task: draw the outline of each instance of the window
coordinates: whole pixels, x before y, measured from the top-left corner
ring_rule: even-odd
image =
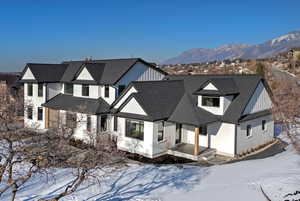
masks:
[[[33,85],[32,84],[28,84],[27,91],[27,95],[29,96],[33,96]]]
[[[265,131],[266,129],[266,120],[262,120],[262,130]]]
[[[82,85],[82,96],[89,96],[89,85]]]
[[[202,106],[217,107],[221,106],[220,105],[220,98],[218,97],[207,97],[203,96],[202,99]]]
[[[77,120],[76,113],[72,113],[68,112],[66,114],[66,127],[69,128],[76,128]]]
[[[101,115],[101,131],[107,131],[107,123],[108,125],[107,119],[107,115]]]
[[[27,106],[27,118],[29,119],[33,119],[33,109],[30,105],[28,108]]]
[[[105,97],[108,98],[109,98],[109,86],[105,86]]]
[[[205,126],[207,125],[203,126],[199,128],[200,134],[201,135],[205,135],[206,137],[207,133],[207,126]]]
[[[126,119],[126,131],[125,136],[128,137],[137,139],[142,140],[144,139],[144,123],[143,121],[133,120]]]
[[[91,116],[88,115],[87,118],[87,131],[90,132],[91,132]]]
[[[162,121],[158,123],[158,142],[163,140],[164,138],[164,121]]]
[[[246,130],[246,136],[249,137],[252,135],[252,130],[251,125],[247,125]]]
[[[125,87],[125,85],[119,85],[118,88],[118,96],[124,91]]]
[[[65,84],[64,85],[64,93],[67,94],[73,95],[73,84],[67,83]]]
[[[117,131],[118,129],[118,117],[116,116],[114,116],[114,131]]]
[[[38,84],[38,97],[43,97],[43,84]]]
[[[42,121],[43,119],[43,108],[42,107],[38,107],[38,121]]]

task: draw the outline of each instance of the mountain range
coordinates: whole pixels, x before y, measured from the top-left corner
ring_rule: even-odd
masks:
[[[217,48],[194,48],[186,51],[175,57],[166,60],[160,63],[162,64],[180,64],[197,63],[214,61],[231,60],[239,58],[247,59],[264,58],[271,57],[295,47],[300,47],[300,29],[299,31],[295,31],[267,41],[263,43],[255,45],[243,44],[233,44],[221,46]]]

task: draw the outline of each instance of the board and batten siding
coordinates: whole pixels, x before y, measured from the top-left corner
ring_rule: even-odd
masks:
[[[119,86],[119,85],[123,85],[127,86],[130,82],[135,81],[144,81],[157,80],[161,80],[163,79],[165,75],[162,73],[140,62],[137,62],[122,78],[118,81],[116,85]]]
[[[265,116],[251,120],[243,122],[240,123],[237,127],[237,131],[236,154],[240,154],[247,151],[260,145],[262,145],[272,140],[274,136],[274,122],[272,118],[272,115],[267,115],[269,116]],[[247,137],[247,125],[251,125],[251,135]],[[265,126],[266,130],[262,130],[262,121],[265,120],[266,122]]]
[[[265,110],[271,109],[272,103],[271,99],[263,83],[261,82],[260,82],[257,87],[254,93],[246,107],[243,114],[245,115],[248,114],[254,113]]]

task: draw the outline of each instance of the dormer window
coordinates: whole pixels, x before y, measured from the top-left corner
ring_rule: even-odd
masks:
[[[213,107],[220,107],[220,97],[215,97],[203,96],[202,99],[202,106]]]
[[[89,85],[83,84],[82,87],[82,96],[89,96]]]

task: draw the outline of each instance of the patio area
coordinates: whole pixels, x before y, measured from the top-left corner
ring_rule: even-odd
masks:
[[[215,156],[217,150],[209,148],[200,146],[199,147],[199,153],[198,155],[194,155],[194,146],[195,145],[191,144],[182,143],[173,148],[168,151],[168,154],[173,155],[179,157],[185,158],[196,161],[205,160],[207,160]]]

